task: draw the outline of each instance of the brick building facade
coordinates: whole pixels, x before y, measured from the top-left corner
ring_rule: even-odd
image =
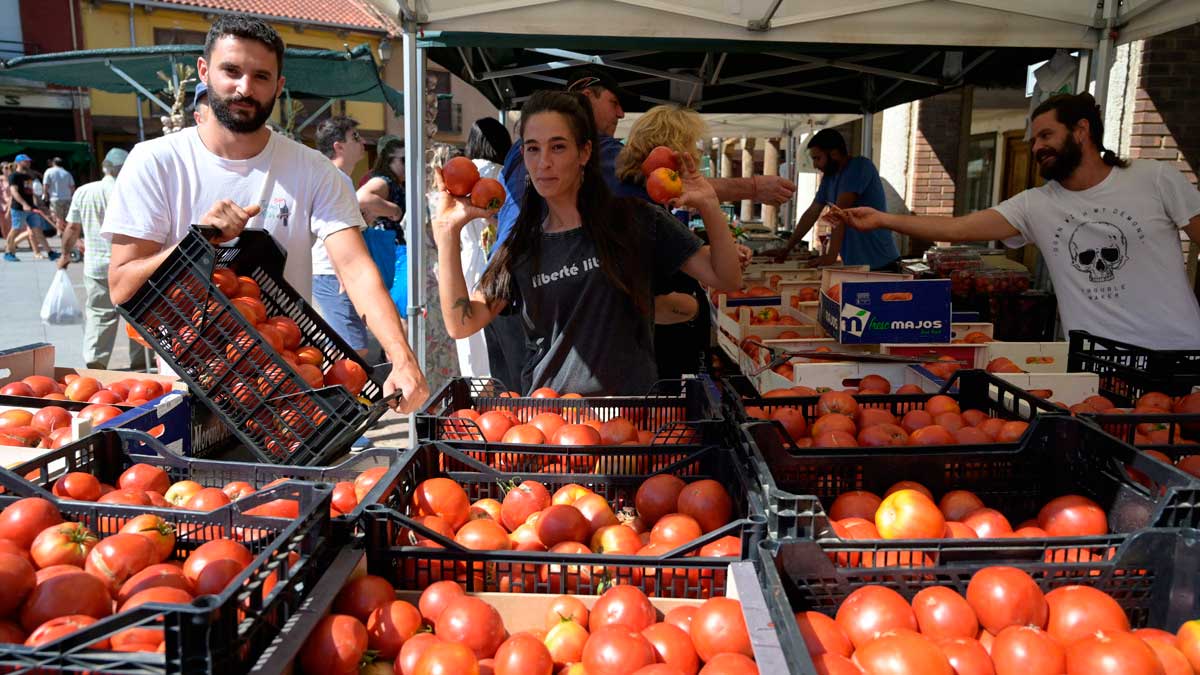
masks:
[[[1145,41],[1142,46],[1140,63],[1132,106],[1132,122],[1128,145],[1128,155],[1135,159],[1152,159],[1171,162],[1195,184],[1200,166],[1200,116],[1196,113],[1200,104],[1200,25],[1191,25]]]

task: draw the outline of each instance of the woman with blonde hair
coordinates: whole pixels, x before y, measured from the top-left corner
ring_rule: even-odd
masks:
[[[654,343],[659,376],[665,379],[674,379],[706,369],[711,326],[705,292],[698,282],[686,274],[676,273],[670,277],[665,294],[655,297],[655,324]],[[616,160],[616,173],[621,182],[618,194],[650,201],[641,167],[642,163],[655,147],[664,146],[676,152],[690,155],[699,165],[701,140],[706,136],[706,125],[698,112],[675,105],[660,105],[648,110],[633,125],[624,147]]]

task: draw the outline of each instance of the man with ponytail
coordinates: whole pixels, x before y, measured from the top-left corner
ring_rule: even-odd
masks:
[[[1036,108],[1031,118],[1032,152],[1046,184],[1020,193],[993,208],[954,218],[895,215],[868,208],[847,209],[839,215],[856,230],[890,229],[918,239],[956,242],[1002,240],[1011,248],[1035,243],[1044,257],[1059,300],[1059,312],[1065,330],[1085,329],[1095,334],[1156,349],[1200,349],[1200,305],[1188,283],[1180,242],[1180,230],[1200,243],[1200,192],[1170,163],[1147,160],[1126,162],[1104,147],[1101,113],[1091,94],[1053,96]]]

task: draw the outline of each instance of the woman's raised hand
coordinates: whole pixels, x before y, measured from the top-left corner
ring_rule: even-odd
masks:
[[[441,169],[434,169],[434,191],[430,194],[432,218],[431,226],[438,245],[450,242],[458,242],[461,230],[468,223],[477,218],[489,218],[493,213],[472,205],[468,198],[454,196],[446,189]]]
[[[677,152],[676,156],[680,169],[678,173],[682,184],[682,194],[669,202],[670,208],[684,208],[700,212],[706,208],[719,208],[719,200],[713,188],[706,178],[699,172],[696,160],[690,153]]]

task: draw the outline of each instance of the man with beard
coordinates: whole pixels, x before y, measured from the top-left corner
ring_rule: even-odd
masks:
[[[878,171],[869,158],[861,156],[850,157],[844,137],[835,129],[823,129],[814,135],[806,146],[814,167],[822,173],[823,177],[813,201],[800,218],[793,233],[784,247],[764,252],[782,262],[818,220],[827,205],[833,205],[843,209],[862,206],[882,211],[886,209],[886,197]],[[884,230],[865,232],[848,230],[841,224],[835,224],[831,233],[827,251],[809,262],[810,267],[834,265],[840,255],[845,265],[866,265],[872,270],[897,271],[899,252],[892,234]]]
[[[1046,184],[1016,195],[993,208],[956,218],[905,216],[885,213],[869,208],[854,208],[837,215],[857,230],[870,232],[884,227],[919,239],[956,242],[1002,240],[1011,248],[1033,242],[1044,256],[1059,302],[1059,312],[1065,330],[1080,329],[1111,338],[1156,349],[1200,349],[1200,306],[1188,282],[1180,246],[1180,230],[1200,243],[1200,193],[1170,163],[1148,160],[1125,162],[1104,147],[1101,113],[1091,94],[1053,96],[1035,109],[1031,119],[1032,150]]]
[[[192,223],[216,227],[220,242],[233,240],[246,228],[266,230],[287,252],[284,279],[306,299],[312,299],[312,246],[321,240],[355,307],[382,346],[394,368],[384,386],[385,394],[400,389],[405,397],[400,407],[405,413],[418,408],[428,396],[428,387],[404,336],[398,316],[361,235],[363,223],[353,189],[326,157],[265,127],[284,84],[282,73],[284,43],[274,29],[259,20],[237,15],[219,17],[210,30],[197,69],[211,110],[197,126],[136,145],[128,157],[108,205],[101,234],[113,242],[108,280],[114,305],[129,300],[190,230]]]

